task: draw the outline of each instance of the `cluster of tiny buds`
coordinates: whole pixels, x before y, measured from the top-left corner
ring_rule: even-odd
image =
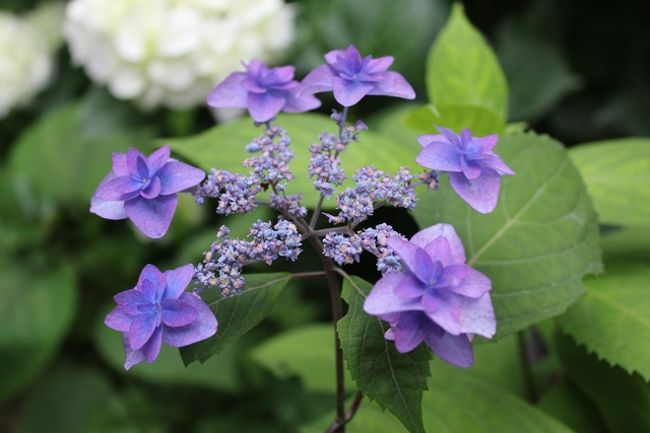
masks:
[[[389,225],[385,224],[381,224],[373,228],[368,228],[351,235],[340,233],[331,232],[327,234],[323,240],[323,254],[331,259],[339,265],[351,264],[360,261],[361,254],[364,250],[371,253],[377,257],[377,270],[383,274],[386,273],[399,271],[401,268],[401,263],[399,258],[387,245],[387,240],[392,237],[398,236],[403,237]]]
[[[354,188],[348,188],[337,196],[338,215],[327,215],[331,224],[339,224],[347,221],[357,223],[369,217],[374,211],[376,203],[384,203],[411,210],[415,206],[416,200],[415,187],[412,182],[413,176],[407,168],[402,167],[395,176],[389,176],[383,171],[371,166],[358,169],[353,178],[356,184]]]
[[[258,154],[243,161],[244,166],[252,169],[252,173],[259,180],[260,184],[270,184],[275,185],[282,181],[289,181],[293,179],[293,175],[289,168],[289,162],[294,158],[294,154],[290,148],[291,140],[288,134],[282,127],[276,126],[269,126],[262,135],[258,137],[246,146],[246,151]]]
[[[203,204],[206,197],[214,197],[218,199],[216,213],[226,215],[238,213],[247,213],[253,210],[256,206],[256,196],[262,189],[257,179],[253,176],[246,176],[223,170],[212,169],[204,182],[200,185],[194,188],[192,192],[198,204]]]
[[[425,185],[429,189],[433,191],[438,191],[439,187],[439,183],[438,179],[439,173],[434,170],[428,170],[430,171],[425,171],[418,174],[418,178],[421,184]]]
[[[243,266],[250,263],[262,261],[269,265],[278,258],[282,257],[288,260],[295,261],[301,252],[301,237],[294,223],[281,219],[274,225],[270,222],[257,221],[251,228],[249,234],[250,240],[231,239],[229,229],[223,226],[219,229],[216,240],[211,246],[210,250],[205,252],[203,262],[195,268],[195,278],[204,288],[219,287],[223,296],[230,296],[239,293],[244,287],[245,281],[241,273]]]

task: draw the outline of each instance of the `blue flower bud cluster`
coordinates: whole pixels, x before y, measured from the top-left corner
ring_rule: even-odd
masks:
[[[262,189],[256,177],[252,176],[246,176],[224,170],[220,170],[212,169],[210,173],[202,184],[194,188],[193,194],[198,204],[203,204],[206,197],[214,197],[218,199],[216,212],[223,215],[248,213],[256,207],[256,196]]]

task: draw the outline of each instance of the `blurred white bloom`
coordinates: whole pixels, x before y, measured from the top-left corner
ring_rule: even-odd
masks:
[[[266,61],[272,60],[290,44],[293,36],[294,10],[282,0],[73,0],[68,4],[64,32],[75,62],[83,66],[93,81],[107,84],[112,94],[119,99],[135,100],[142,107],[151,108],[161,105],[173,108],[186,108],[202,103],[212,87],[232,71],[241,68],[240,61],[256,58]]]
[[[5,117],[11,109],[25,105],[48,83],[52,69],[51,53],[58,45],[57,38],[60,38],[61,16],[62,4],[53,3],[38,9],[25,19],[9,13],[0,12],[0,118]]]

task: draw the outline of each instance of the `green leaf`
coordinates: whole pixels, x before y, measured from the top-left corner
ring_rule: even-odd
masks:
[[[220,356],[211,358],[203,364],[195,364],[184,366],[178,350],[164,345],[156,361],[152,364],[142,363],[134,367],[127,372],[124,368],[124,352],[121,334],[106,327],[103,322],[103,314],[95,330],[95,341],[102,357],[118,372],[124,376],[137,377],[150,382],[168,385],[178,384],[185,385],[194,385],[232,392],[239,389],[240,382],[238,374],[238,349],[235,345],[231,345],[224,349]]]
[[[501,193],[497,209],[490,214],[482,215],[474,211],[455,194],[446,178],[442,179],[439,193],[422,194],[414,215],[421,228],[438,223],[451,223],[463,240],[469,264],[483,272],[493,281],[492,298],[497,318],[497,339],[548,318],[561,314],[585,292],[581,282],[583,275],[599,271],[601,267],[598,232],[595,213],[580,177],[561,145],[548,137],[529,134],[517,134],[504,136],[495,149],[517,174],[503,177]]]
[[[430,102],[439,108],[446,105],[479,107],[492,111],[501,119],[505,119],[507,113],[508,91],[504,74],[493,51],[482,36],[466,18],[462,4],[455,2],[450,18],[430,51],[427,61],[427,88]]]
[[[554,386],[542,397],[538,403],[538,407],[548,414],[559,420],[572,429],[577,433],[605,433],[607,432],[604,422],[598,414],[595,405],[571,382],[565,381]]]
[[[431,105],[414,109],[406,114],[405,119],[406,125],[423,133],[437,133],[434,126],[442,126],[453,129],[458,132],[464,128],[470,128],[473,135],[478,136],[503,133],[505,126],[504,120],[492,111],[481,107],[465,105],[445,105],[436,107]]]
[[[587,295],[557,320],[563,330],[575,338],[580,344],[584,344],[590,351],[595,351],[599,356],[631,373],[637,371],[646,381],[650,381],[650,345],[639,343],[650,341],[650,269],[650,265],[634,264],[618,264],[607,266],[605,273],[599,276],[586,279],[584,283],[587,288]]]
[[[301,379],[306,390],[320,392],[335,393],[334,336],[334,331],[332,325],[314,324],[291,330],[273,337],[254,349],[251,354],[254,360],[267,368],[279,377],[288,377],[296,375]],[[350,383],[350,378],[347,374],[346,383]]]
[[[429,391],[424,392],[422,405],[425,431],[431,433],[441,432],[450,433],[466,433],[470,432],[493,433],[573,433],[570,429],[548,415],[508,392],[470,375],[464,370],[455,368],[443,374],[432,376],[428,382]],[[364,400],[355,416],[346,428],[346,433],[401,433],[405,432],[392,415],[384,412],[374,404]],[[330,415],[302,429],[300,433],[316,433],[324,431],[334,417]]]
[[[588,143],[572,148],[570,155],[585,181],[588,190],[594,202],[601,223],[618,225],[645,226],[650,225],[650,188],[646,187],[650,184],[650,138],[628,138]]]
[[[87,203],[98,184],[111,168],[111,156],[113,152],[126,151],[129,146],[136,147],[139,140],[147,135],[142,132],[136,132],[125,125],[122,116],[105,111],[94,99],[90,98],[86,101],[69,103],[51,111],[42,117],[19,137],[9,157],[8,166],[11,174],[41,201]]]
[[[620,368],[610,366],[574,343],[570,337],[558,333],[556,342],[562,362],[569,376],[588,397],[594,402],[608,426],[611,433],[636,433],[650,431],[650,388],[638,374],[630,375]]]
[[[22,408],[15,432],[20,433],[88,433],[92,432],[113,433],[151,432],[151,429],[140,430],[129,417],[124,403],[115,392],[109,382],[96,371],[83,366],[65,363],[57,365],[36,387],[26,400]]]
[[[430,352],[423,346],[407,354],[401,354],[395,349],[394,344],[383,338],[388,326],[376,317],[368,315],[363,311],[363,303],[372,286],[367,282],[357,277],[351,277],[344,280],[342,296],[349,306],[349,310],[345,317],[339,321],[338,330],[342,348],[350,373],[362,392],[381,406],[395,415],[410,432],[425,432],[422,422],[422,391],[426,389],[426,377],[430,374],[428,362],[431,357]]]
[[[223,169],[241,173],[248,173],[241,162],[252,155],[245,151],[245,146],[253,139],[261,134],[262,130],[255,127],[249,118],[243,118],[238,120],[217,126],[203,133],[192,137],[160,140],[159,144],[169,144],[175,152],[206,170],[213,168]],[[296,155],[291,164],[291,168],[296,178],[288,185],[287,192],[303,194],[303,203],[307,206],[314,206],[319,196],[308,176],[307,171],[310,157],[309,146],[318,141],[319,135],[324,131],[335,132],[335,124],[326,116],[314,114],[302,114],[284,115],[280,114],[276,123],[286,128],[292,140],[291,148]],[[368,131],[360,133],[360,141],[351,143],[342,157],[342,165],[349,176],[361,166],[371,164],[387,171],[396,171],[402,166],[416,167],[415,158],[420,148],[417,142],[397,143],[383,136]]]
[[[604,234],[602,240],[603,256],[605,263],[624,262],[628,261],[650,263],[650,230],[646,227],[626,227],[616,231]]]
[[[248,332],[263,320],[270,312],[275,302],[282,293],[285,287],[291,278],[291,274],[285,273],[272,273],[268,274],[252,274],[246,275],[246,287],[242,293],[236,296],[222,297],[208,303],[218,320],[218,330],[216,335],[208,339],[181,349],[181,354],[183,361],[187,365],[194,361],[204,362],[214,355],[219,355],[225,346]]]
[[[73,320],[76,308],[76,286],[73,272],[67,266],[52,267],[49,273],[43,275],[31,268],[23,267],[18,264],[5,261],[0,263],[0,316],[3,322],[0,331],[0,402],[33,380],[43,369],[54,355]]]

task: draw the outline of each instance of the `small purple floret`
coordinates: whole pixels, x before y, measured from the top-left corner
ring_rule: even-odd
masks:
[[[199,169],[171,158],[169,146],[163,146],[147,157],[136,149],[130,148],[127,153],[113,153],[112,169],[102,181],[92,197],[90,211],[106,219],[118,220],[129,218],[144,235],[151,238],[160,238],[166,234],[177,206],[177,193],[197,185],[205,178],[205,173]]]
[[[351,45],[345,50],[333,50],[325,55],[326,64],[319,66],[306,76],[301,85],[301,94],[310,94],[328,91],[332,91],[337,102],[346,107],[354,105],[367,95],[381,95],[409,99],[415,99],[415,92],[408,82],[399,73],[387,70],[393,62],[393,57],[389,56],[381,57],[376,59],[371,56],[362,57],[355,46]]]
[[[463,129],[459,136],[447,128],[437,127],[440,135],[425,135],[417,138],[423,149],[416,159],[418,163],[428,168],[440,171],[449,172],[451,186],[462,199],[480,213],[490,213],[496,208],[500,189],[501,176],[515,174],[493,150],[499,138],[496,134],[483,137],[473,137],[468,129]]]
[[[175,347],[183,347],[211,337],[216,333],[218,324],[214,314],[198,295],[184,291],[194,276],[194,269],[191,263],[173,270],[162,272],[152,265],[145,266],[134,289],[118,293],[114,298],[118,305],[106,316],[105,323],[109,328],[123,333],[123,341],[126,354],[125,369],[129,370],[132,366],[145,361],[152,363],[160,353],[162,343]]]
[[[465,264],[465,254],[463,246],[452,226],[447,224],[438,224],[417,233],[408,241],[396,236],[388,239],[387,244],[402,260],[402,271],[385,274],[375,285],[365,301],[364,310],[369,314],[377,316],[391,324],[385,338],[394,341],[398,351],[405,354],[424,342],[443,360],[460,367],[470,367],[473,362],[471,339],[475,333],[489,339],[496,333],[496,321],[490,297],[491,282],[486,276]]]
[[[295,68],[291,66],[285,66],[269,68],[258,60],[253,60],[245,66],[246,72],[234,72],[224,79],[208,96],[207,102],[210,107],[217,108],[246,108],[256,122],[262,123],[272,120],[280,111],[294,113],[309,111],[318,108],[321,102],[311,94],[298,95],[299,82],[294,79]]]

